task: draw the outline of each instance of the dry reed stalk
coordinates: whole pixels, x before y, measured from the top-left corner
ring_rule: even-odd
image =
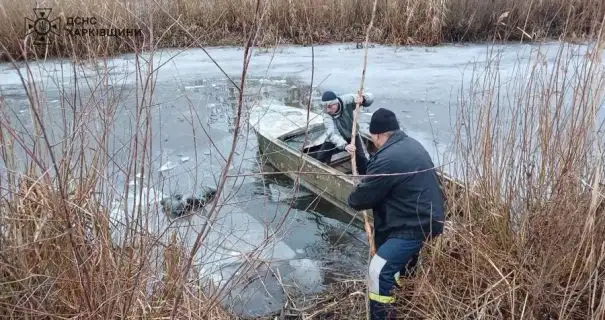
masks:
[[[375,42],[387,44],[419,44],[434,45],[442,43],[468,41],[474,42],[497,41],[540,41],[550,39],[563,39],[573,41],[589,40],[595,33],[594,24],[600,20],[605,12],[605,5],[600,0],[564,1],[540,1],[500,0],[489,2],[477,0],[412,0],[402,1],[380,1],[377,5],[373,36]],[[47,47],[29,48],[41,56],[86,57],[104,56],[133,51],[135,47],[187,47],[191,45],[190,34],[206,45],[244,45],[247,40],[243,33],[254,28],[254,18],[248,13],[254,11],[254,2],[246,0],[203,1],[201,5],[185,0],[171,2],[148,0],[144,2],[121,1],[99,4],[93,1],[78,2],[72,1],[59,1],[53,5],[53,14],[68,16],[96,16],[104,27],[127,28],[142,28],[145,32],[144,37],[126,38],[122,41],[114,41],[99,37],[71,37],[65,34],[53,35],[53,45]],[[332,1],[319,0],[311,3],[280,0],[267,3],[267,17],[265,26],[259,35],[259,42],[255,45],[272,46],[276,40],[296,44],[340,42],[361,42],[367,27],[358,21],[365,21],[373,4],[370,0],[354,2],[350,0]],[[23,2],[11,0],[0,3],[0,18],[6,22],[0,29],[0,42],[8,48],[0,59],[8,59],[8,54],[20,60],[25,32],[22,19],[33,16],[32,8]],[[179,17],[177,22],[185,28],[175,28],[175,17]]]
[[[243,66],[241,74],[240,84],[238,88],[239,93],[236,112],[236,116],[233,133],[233,139],[230,152],[221,174],[216,191],[215,197],[218,201],[214,201],[208,213],[208,218],[201,231],[196,238],[182,273],[181,281],[186,281],[188,275],[194,258],[202,243],[209,231],[209,223],[214,221],[219,213],[217,207],[219,200],[227,179],[227,173],[232,162],[239,137],[240,127],[240,123],[243,112],[243,105],[244,91],[248,67],[250,61],[252,48],[257,38],[264,19],[264,13],[261,9],[261,1],[259,0],[256,3],[256,7],[254,16],[255,26],[254,32],[250,32],[248,39],[244,48],[244,55]],[[178,293],[173,306],[172,315],[174,317],[176,313],[182,294]]]
[[[74,75],[72,79],[50,78],[58,84],[60,111],[52,119],[47,113],[51,108],[41,93],[39,84],[31,85],[32,64],[27,60],[19,69],[23,71],[22,81],[28,100],[33,124],[40,136],[22,134],[18,121],[4,108],[0,118],[0,133],[3,164],[15,179],[9,179],[8,186],[1,188],[9,192],[0,205],[1,234],[2,248],[0,252],[0,314],[6,318],[78,317],[83,318],[154,318],[170,315],[175,295],[184,291],[183,303],[178,306],[176,314],[190,317],[223,319],[230,318],[202,294],[194,298],[194,290],[177,286],[182,259],[178,253],[184,249],[173,243],[165,252],[167,277],[156,280],[161,268],[154,260],[160,255],[159,239],[141,229],[148,225],[149,214],[144,214],[140,206],[138,212],[125,212],[126,216],[135,227],[126,229],[130,235],[119,242],[112,239],[113,223],[108,218],[112,200],[102,201],[97,192],[117,188],[104,173],[116,156],[110,153],[109,142],[113,133],[120,97],[113,94],[107,79],[109,72],[107,65],[102,65],[97,74],[81,81],[78,73],[87,66],[79,60],[77,49],[92,53],[97,52],[96,42],[85,38],[86,49],[76,42],[71,49],[74,63],[66,73]],[[154,64],[144,66],[139,59],[136,64],[136,100],[134,104],[134,127],[137,132],[133,134],[125,168],[119,168],[129,181],[132,172],[141,173],[141,180],[151,181],[149,173],[137,168],[147,166],[151,144],[150,107],[154,94]],[[18,151],[27,155],[24,173],[16,162]],[[142,189],[134,194],[135,202],[145,195]],[[63,84],[66,79],[78,84],[71,88]],[[58,132],[52,132],[58,125],[63,125]],[[98,62],[103,57],[93,56]]]

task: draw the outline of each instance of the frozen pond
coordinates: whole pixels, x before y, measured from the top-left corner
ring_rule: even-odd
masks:
[[[215,186],[231,146],[237,96],[237,91],[205,53],[200,50],[166,50],[153,56],[154,80],[153,101],[146,102],[148,114],[136,114],[136,105],[141,99],[133,89],[140,88],[133,55],[125,55],[108,60],[106,66],[85,64],[78,68],[78,85],[84,87],[85,83],[104,83],[101,89],[86,88],[76,104],[97,105],[97,110],[116,104],[109,146],[112,161],[106,178],[119,187],[135,179],[122,173],[131,153],[136,130],[148,130],[151,136],[145,188],[158,193],[199,193],[199,186]],[[281,309],[284,297],[281,286],[305,293],[320,291],[331,278],[364,273],[367,250],[363,229],[353,227],[341,212],[304,191],[301,198],[290,204],[292,186],[290,180],[248,175],[241,178],[228,180],[222,200],[224,204],[215,227],[209,232],[208,241],[200,250],[201,272],[218,284],[230,277],[244,260],[242,256],[257,246],[265,246],[252,260],[261,261],[247,285],[231,291],[233,300],[229,304],[241,313],[260,314]],[[470,76],[473,62],[484,60],[487,47],[483,45],[395,48],[377,47],[370,49],[365,89],[377,97],[369,112],[383,106],[395,111],[403,128],[424,144],[438,166],[452,141],[456,102],[462,81]],[[246,88],[247,100],[260,98],[281,100],[284,104],[299,105],[308,93],[313,71],[313,99],[317,99],[326,88],[340,93],[355,92],[359,87],[363,61],[363,50],[356,50],[352,44],[315,46],[313,60],[311,47],[289,47],[253,52]],[[68,62],[54,60],[33,67],[34,76],[44,95],[43,111],[53,124],[50,129],[51,140],[59,143],[63,127],[62,112],[71,108],[66,102],[73,101],[73,97],[62,97],[60,87],[73,87],[73,71]],[[32,133],[31,116],[28,111],[28,101],[13,67],[3,63],[0,67],[0,95],[18,133]],[[263,165],[258,163],[255,138],[244,125],[229,175],[257,173]],[[238,85],[244,51],[236,48],[209,48],[209,53]],[[506,45],[499,68],[506,73],[532,49],[527,45]],[[170,225],[171,230],[177,230],[185,245],[191,245],[204,222],[204,217],[194,217],[191,221]],[[150,231],[160,235],[168,226],[168,222],[156,212],[151,215]],[[136,118],[150,116],[149,128],[135,128]],[[360,121],[367,123],[370,115],[365,113]],[[552,45],[553,55],[558,47]]]

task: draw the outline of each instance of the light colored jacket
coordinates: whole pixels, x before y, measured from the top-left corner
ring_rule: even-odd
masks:
[[[345,94],[338,97],[341,103],[341,107],[338,113],[334,115],[324,113],[324,117],[323,121],[326,128],[327,140],[335,144],[337,148],[343,150],[348,143],[346,139],[350,138],[353,122],[353,112],[356,107],[355,98],[358,93],[348,93],[350,94]],[[361,107],[369,107],[375,101],[372,93],[364,93],[363,95],[365,100],[361,105]],[[357,124],[357,132],[359,132],[359,127]]]
[[[326,130],[325,132],[327,136],[326,141],[332,142],[339,149],[343,150],[347,144],[347,142],[340,134],[336,129],[334,125],[334,122],[331,116],[327,114],[324,114],[323,121]]]

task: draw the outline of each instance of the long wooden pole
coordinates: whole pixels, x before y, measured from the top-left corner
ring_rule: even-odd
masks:
[[[360,87],[358,94],[360,99],[357,100],[363,100],[363,93],[366,70],[367,66],[368,50],[368,45],[370,32],[373,25],[377,3],[377,0],[374,0],[372,11],[371,19],[367,29],[364,47],[364,62],[362,72]],[[372,228],[369,221],[367,210],[363,210],[362,212],[364,219],[364,227],[367,234],[369,246],[369,260],[370,262],[376,251]],[[354,115],[352,132],[351,137],[351,143],[355,145],[359,115],[361,107],[360,103],[357,103]],[[366,284],[366,319],[370,320],[369,295],[369,288]],[[358,177],[358,172],[356,164],[356,156],[352,154],[351,159],[353,175]]]
[[[377,0],[374,0],[371,19],[367,29],[364,47],[365,48],[364,61],[362,72],[360,88],[358,92],[359,97],[363,97],[364,84],[367,65],[368,53],[368,46],[370,31],[373,25],[377,3]],[[362,212],[364,219],[364,227],[368,237],[369,249],[369,257],[372,258],[376,251],[372,229],[369,220],[367,210],[363,210]],[[353,125],[351,137],[351,143],[355,145],[355,141],[357,132],[358,120],[361,107],[360,103],[357,103],[354,115]],[[358,173],[356,163],[356,156],[352,154],[351,159],[353,175],[357,177]]]

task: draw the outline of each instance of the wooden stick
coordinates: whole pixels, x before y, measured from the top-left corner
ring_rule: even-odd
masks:
[[[368,46],[370,31],[373,25],[377,3],[377,0],[374,0],[371,18],[370,22],[367,29],[364,48],[365,47],[364,61],[361,80],[360,88],[358,92],[359,97],[363,98],[363,91],[366,71],[368,55]],[[369,221],[367,210],[363,210],[362,212],[364,219],[364,227],[368,237],[369,249],[369,257],[372,258],[376,251],[373,235],[372,228]],[[357,102],[354,116],[353,125],[351,139],[351,143],[355,145],[356,134],[361,104]],[[356,165],[356,159],[355,155],[351,155],[351,159],[353,175],[356,176],[358,175],[358,171]]]
[[[364,62],[362,72],[360,87],[358,94],[361,99],[363,99],[363,91],[366,71],[368,54],[368,46],[370,31],[373,25],[377,3],[377,0],[374,0],[371,19],[367,29],[364,48]],[[363,210],[362,212],[364,219],[364,227],[368,237],[369,251],[369,264],[376,251],[372,228],[369,221],[367,210]],[[358,120],[361,107],[361,103],[357,103],[354,115],[352,132],[351,137],[351,143],[355,145],[356,139]],[[369,304],[369,288],[366,284],[366,319],[371,319]],[[356,165],[356,156],[352,154],[351,159],[353,175],[357,177],[358,173]]]

